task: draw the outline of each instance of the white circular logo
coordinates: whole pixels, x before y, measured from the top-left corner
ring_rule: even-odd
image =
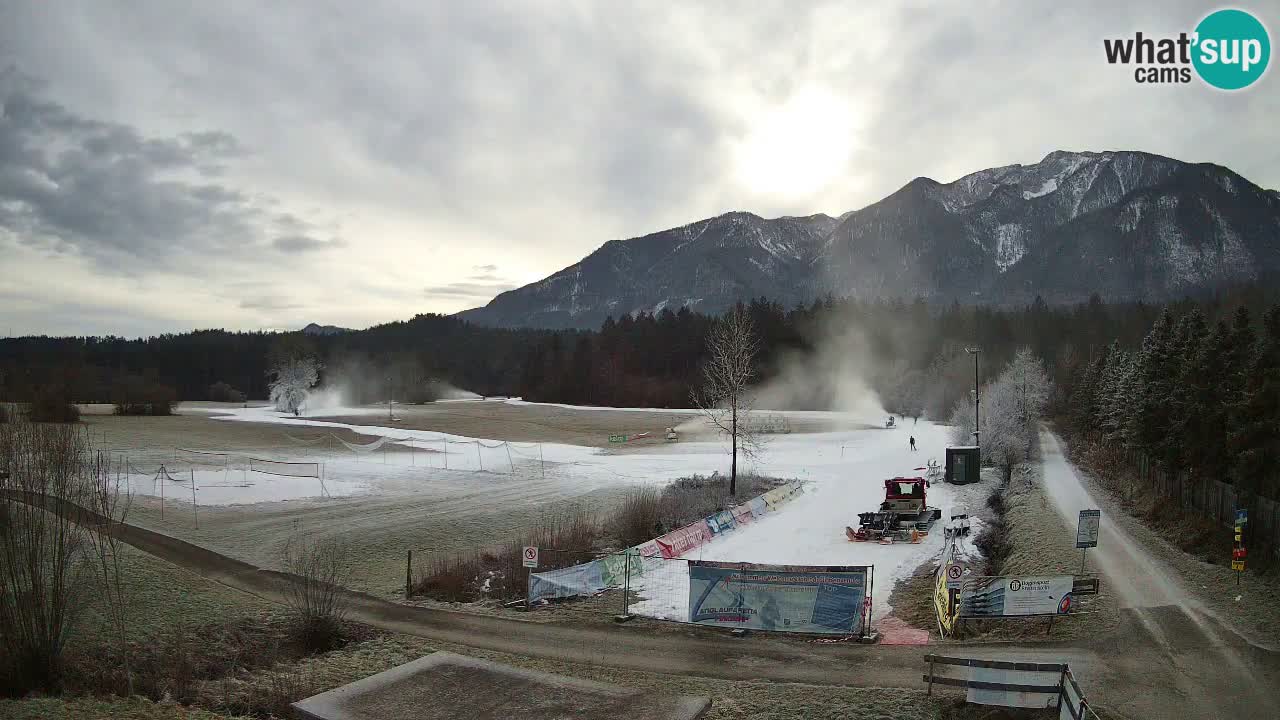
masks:
[[[1021,581],[1015,579],[1010,582],[1009,587],[1010,590],[1015,592],[1020,590],[1022,585]]]

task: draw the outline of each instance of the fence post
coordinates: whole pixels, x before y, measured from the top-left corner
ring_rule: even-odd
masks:
[[[193,503],[193,516],[195,527],[198,530],[198,514],[196,496],[196,489],[194,473],[194,468],[190,469],[191,475],[191,484]]]
[[[927,658],[929,665],[929,679],[927,691],[927,696],[931,696],[934,672],[934,657],[931,653]]]
[[[628,550],[625,554],[624,575],[622,617],[627,617],[629,614],[629,580],[630,570],[631,554]]]
[[[410,548],[407,552],[406,572],[405,595],[406,600],[411,598],[412,572],[412,551]]]

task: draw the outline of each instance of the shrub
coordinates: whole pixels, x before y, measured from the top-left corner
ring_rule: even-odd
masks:
[[[523,546],[538,546],[541,550],[539,571],[568,567],[592,560],[598,554],[593,550],[602,528],[585,508],[574,506],[561,513],[544,515],[530,533],[495,550],[482,551],[466,555],[440,557],[432,560],[427,571],[419,577],[412,587],[414,594],[451,602],[470,602],[488,597],[506,600],[525,596],[528,584],[528,568],[523,567],[522,552]]]
[[[1012,551],[1009,529],[1006,519],[1006,507],[1001,489],[997,489],[987,498],[987,507],[992,510],[992,518],[985,523],[975,542],[975,546],[982,552],[986,560],[986,574],[992,576],[1000,575],[1004,565]]]
[[[0,425],[0,639],[0,695],[21,695],[32,690],[57,691],[64,671],[63,650],[69,633],[86,597],[84,590],[90,579],[86,553],[88,531],[68,518],[20,501],[22,495],[52,496],[90,507],[92,484],[81,459],[89,453],[85,435],[70,426],[13,422]]]
[[[118,379],[113,388],[113,400],[116,415],[139,415],[162,416],[172,415],[176,400],[175,390],[154,380],[132,375]]]
[[[28,413],[29,419],[33,422],[56,422],[63,423],[78,422],[80,414],[78,407],[68,401],[65,387],[58,385],[46,385],[33,388]]]
[[[238,403],[243,403],[246,398],[245,394],[234,388],[226,382],[220,381],[211,385],[208,390],[209,400],[217,402]]]
[[[659,494],[653,486],[639,486],[628,490],[620,507],[609,524],[624,545],[633,546],[644,542],[660,534],[661,528]]]
[[[314,539],[296,535],[287,542],[283,552],[283,567],[289,573],[286,597],[286,602],[294,615],[296,636],[304,646],[313,651],[327,651],[343,644],[342,623],[349,606],[344,584],[347,578],[347,546],[333,538]]]

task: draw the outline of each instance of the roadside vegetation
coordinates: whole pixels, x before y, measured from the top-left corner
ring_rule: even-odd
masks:
[[[472,602],[484,599],[510,600],[524,597],[528,586],[528,569],[523,567],[521,553],[523,546],[540,547],[539,571],[559,569],[591,561],[601,555],[632,547],[733,506],[785,483],[781,479],[744,474],[737,478],[737,499],[729,495],[730,477],[714,474],[708,476],[696,475],[678,479],[660,489],[648,485],[630,489],[615,512],[600,518],[582,506],[572,506],[562,511],[544,515],[532,530],[503,545],[466,554],[434,557],[414,580],[410,594],[448,602]]]

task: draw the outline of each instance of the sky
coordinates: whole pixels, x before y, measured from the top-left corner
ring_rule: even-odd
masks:
[[[947,182],[982,168],[1037,161],[1052,150],[1141,150],[1229,167],[1263,187],[1280,188],[1280,82],[1273,71],[1245,92],[1223,93],[1201,84],[1138,86],[1130,70],[1105,63],[1103,38],[1188,32],[1217,3],[775,2],[336,2],[0,0],[0,335],[147,335],[198,328],[297,329],[310,322],[360,328],[428,312],[455,313],[571,265],[610,239],[634,237],[740,209],[767,216],[841,213],[870,205],[919,175]],[[1280,7],[1243,4],[1272,28],[1280,27]]]

